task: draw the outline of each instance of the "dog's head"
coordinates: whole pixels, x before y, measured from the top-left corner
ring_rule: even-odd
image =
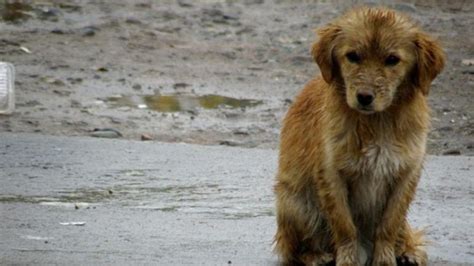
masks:
[[[344,89],[346,100],[350,107],[366,114],[383,111],[391,105],[397,97],[403,94],[402,90],[421,90],[424,94],[428,94],[431,82],[440,72],[444,65],[444,54],[438,43],[420,30],[411,20],[389,9],[377,8],[361,8],[352,11],[319,30],[318,34],[321,39],[313,45],[312,54],[320,68],[324,80],[330,84],[335,84]]]

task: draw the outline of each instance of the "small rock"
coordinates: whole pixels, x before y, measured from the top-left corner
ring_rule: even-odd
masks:
[[[82,83],[83,79],[82,78],[78,78],[68,77],[67,80],[72,84]]]
[[[135,90],[141,90],[142,88],[143,87],[139,84],[135,84],[131,87]]]
[[[55,28],[57,29],[55,29],[51,30],[51,33],[61,35],[65,34],[64,33],[64,31],[60,29]]]
[[[234,130],[233,133],[234,135],[238,135],[247,136],[249,135],[249,132],[246,130],[240,129],[236,129],[238,130]]]
[[[136,18],[127,18],[125,21],[126,23],[131,24],[139,25],[143,23],[142,22]]]
[[[246,5],[250,5],[263,4],[264,2],[264,0],[245,0],[244,3]]]
[[[89,27],[85,27],[80,30],[81,35],[84,37],[89,37],[94,36],[97,30],[98,30],[97,28],[92,26],[87,26]]]
[[[240,18],[236,15],[226,14],[222,11],[218,9],[204,9],[203,12],[204,15],[211,18],[212,22],[219,24],[229,24],[233,22],[234,25],[236,21]]]
[[[185,0],[178,0],[177,2],[180,7],[187,7],[185,8],[193,7],[192,2],[193,1]]]
[[[188,113],[189,114],[194,115],[192,116],[196,116],[198,115],[198,111],[195,109],[185,109],[184,111]]]
[[[458,149],[450,149],[445,151],[441,154],[446,155],[461,155],[461,151]]]
[[[61,225],[70,226],[83,226],[87,223],[80,221],[82,222],[60,222]]]
[[[235,141],[229,140],[222,140],[224,141],[220,141],[219,144],[220,145],[228,146],[232,147],[241,146],[241,144]]]
[[[152,7],[151,3],[138,3],[134,5],[136,6],[134,7],[145,8],[150,8]]]
[[[108,69],[105,67],[99,67],[95,69],[97,70],[95,71],[102,72],[108,72]]]
[[[67,3],[60,3],[58,4],[59,8],[60,8],[68,12],[77,12],[81,10],[82,8],[81,6]]]
[[[464,59],[461,61],[462,65],[467,66],[469,66],[474,65],[474,59]]]
[[[39,18],[44,20],[57,21],[58,17],[60,14],[60,10],[56,8],[44,7],[39,10]]]
[[[174,89],[180,89],[185,88],[191,86],[191,85],[187,83],[182,82],[180,83],[175,83],[173,86]]]
[[[145,134],[147,133],[141,135],[141,140],[144,141],[148,141],[153,140],[153,137],[149,134]]]
[[[466,68],[461,71],[464,74],[472,74],[470,75],[474,74],[474,65],[469,65],[471,66],[464,67]]]
[[[122,137],[122,134],[118,131],[114,129],[110,128],[104,128],[102,129],[96,128],[91,134],[92,137],[105,138],[117,138]]]

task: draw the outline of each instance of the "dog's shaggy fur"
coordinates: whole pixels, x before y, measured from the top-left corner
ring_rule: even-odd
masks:
[[[427,136],[430,126],[430,113],[426,98],[431,82],[444,67],[444,54],[438,43],[421,30],[408,18],[388,9],[380,8],[360,8],[351,11],[318,31],[319,39],[312,48],[312,54],[320,68],[322,76],[310,81],[299,95],[286,116],[281,135],[279,166],[275,190],[277,201],[277,221],[278,227],[275,238],[275,249],[285,264],[323,264],[335,261],[337,265],[358,265],[362,264],[383,265],[409,264],[426,265],[428,258],[422,246],[422,233],[411,229],[407,221],[407,211],[412,200],[421,174]]]

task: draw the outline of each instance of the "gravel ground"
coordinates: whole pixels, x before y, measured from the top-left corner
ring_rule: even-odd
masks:
[[[0,60],[13,63],[16,67],[17,110],[12,116],[0,116],[0,132],[35,132],[51,135],[96,135],[137,139],[142,138],[162,141],[250,147],[276,148],[282,119],[293,98],[306,82],[319,72],[309,54],[310,47],[315,38],[314,29],[326,23],[352,5],[349,1],[291,1],[287,0],[199,1],[62,1],[46,1],[0,2]],[[443,42],[448,58],[445,70],[434,82],[429,98],[433,111],[433,127],[428,145],[428,153],[433,154],[474,155],[473,95],[474,66],[461,63],[474,57],[474,1],[419,1],[400,1],[392,7],[407,13]],[[113,129],[112,133],[92,130],[104,128]]]

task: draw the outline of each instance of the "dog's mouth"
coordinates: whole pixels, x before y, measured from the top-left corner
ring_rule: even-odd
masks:
[[[375,111],[372,107],[368,106],[360,106],[360,104],[357,108],[358,111],[363,114],[368,115],[375,113]]]

